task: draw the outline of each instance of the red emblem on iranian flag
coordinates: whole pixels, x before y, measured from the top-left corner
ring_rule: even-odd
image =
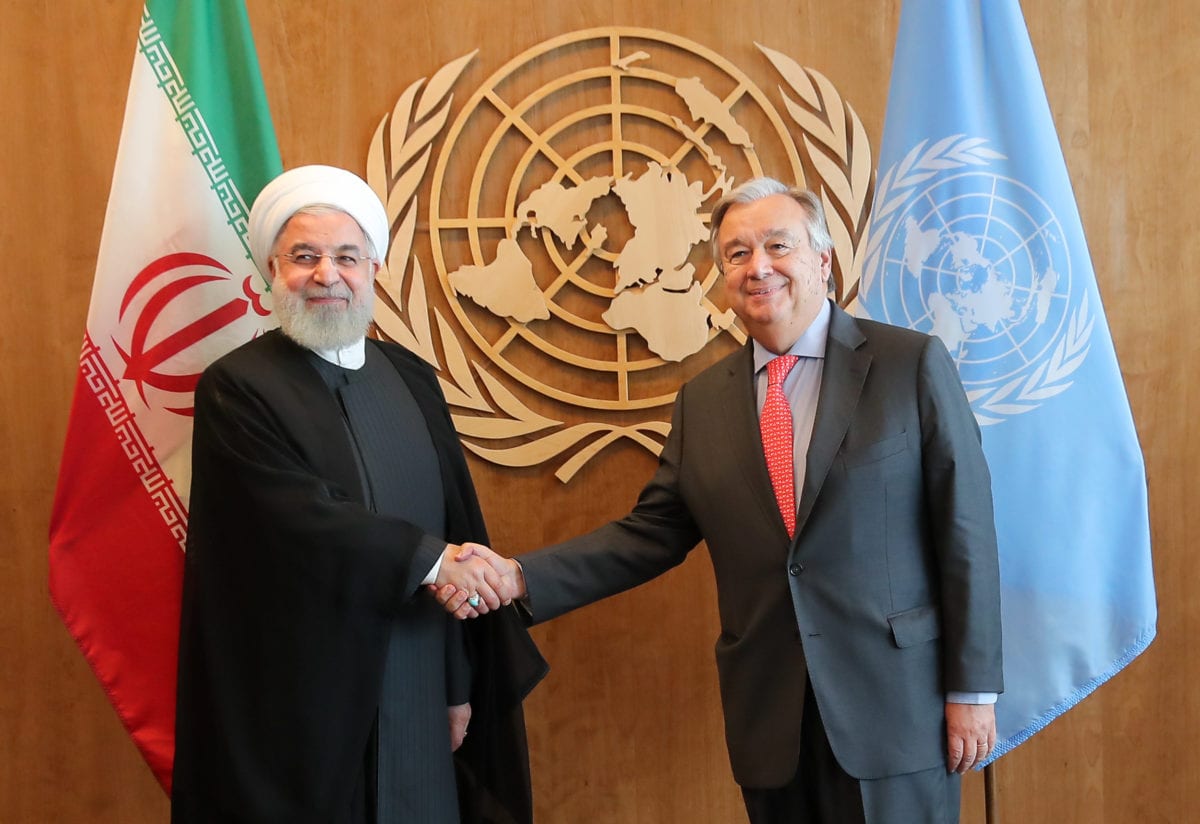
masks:
[[[166,371],[164,366],[191,347],[202,344],[205,340],[242,318],[252,306],[257,316],[264,317],[269,314],[261,298],[251,287],[251,276],[245,277],[241,290],[245,296],[233,298],[191,320],[184,318],[160,340],[153,342],[152,332],[163,323],[163,318],[178,314],[179,305],[184,304],[184,310],[205,305],[204,296],[191,295],[196,290],[212,292],[203,288],[211,283],[228,287],[233,278],[232,272],[217,260],[205,254],[185,252],[166,255],[151,262],[134,277],[121,302],[119,319],[124,325],[136,300],[147,292],[149,296],[134,322],[127,349],[114,339],[113,343],[126,365],[121,378],[133,382],[142,401],[148,405],[146,387],[186,396],[189,403],[186,407],[162,407],[170,413],[192,416],[191,396],[200,377],[200,370],[184,374]]]

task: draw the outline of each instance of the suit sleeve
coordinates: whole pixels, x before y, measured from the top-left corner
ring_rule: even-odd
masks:
[[[649,581],[683,561],[700,540],[699,531],[679,492],[679,481],[683,457],[685,388],[679,392],[674,411],[671,432],[664,447],[656,473],[642,490],[634,509],[626,516],[583,536],[521,556],[533,622],[538,623]]]
[[[1003,692],[999,571],[990,475],[982,449],[979,430],[964,394],[955,364],[939,339],[931,336],[922,353],[919,376],[923,479],[932,539],[938,563],[941,590],[945,689],[949,692]]]

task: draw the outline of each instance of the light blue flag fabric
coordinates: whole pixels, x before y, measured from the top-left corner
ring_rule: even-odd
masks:
[[[939,335],[952,353],[979,424],[992,473],[1001,566],[1005,689],[997,704],[998,742],[990,761],[1021,743],[1094,690],[1148,646],[1155,634],[1157,613],[1151,564],[1144,464],[1069,179],[1018,0],[905,0],[898,32],[875,197],[859,293],[861,315]]]

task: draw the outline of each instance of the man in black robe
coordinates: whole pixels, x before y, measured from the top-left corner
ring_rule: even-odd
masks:
[[[176,822],[529,822],[532,805],[520,702],[546,669],[514,609],[499,601],[484,563],[454,561],[458,543],[487,540],[479,504],[436,377],[428,365],[401,347],[364,338],[372,314],[374,278],[387,247],[389,224],[380,200],[360,178],[343,170],[311,165],[284,173],[264,189],[251,210],[249,233],[255,263],[270,277],[280,327],[210,365],[197,387],[191,500],[181,633],[172,819]],[[421,585],[454,583],[486,617],[477,631],[450,621]]]

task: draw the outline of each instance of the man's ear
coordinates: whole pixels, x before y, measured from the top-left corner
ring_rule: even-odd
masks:
[[[828,276],[831,272],[833,253],[833,248],[821,252],[819,257],[821,262],[822,271]]]

